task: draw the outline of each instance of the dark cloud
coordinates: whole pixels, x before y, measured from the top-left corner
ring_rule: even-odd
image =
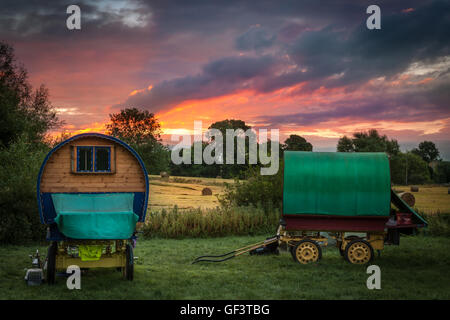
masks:
[[[304,126],[316,125],[325,122],[346,119],[354,121],[391,121],[412,122],[431,121],[450,117],[450,108],[448,104],[448,99],[437,104],[434,99],[435,87],[427,91],[408,92],[408,94],[390,93],[384,92],[384,93],[369,95],[361,99],[344,99],[329,106],[316,106],[317,111],[256,117],[255,123],[270,123],[271,126],[277,127],[289,124],[294,124]],[[447,85],[447,95],[450,88]]]
[[[295,23],[289,22],[281,28],[279,32],[279,36],[283,41],[288,42],[295,40],[302,32],[306,31],[311,29],[312,28],[308,25],[301,23]]]
[[[102,57],[121,50],[123,55],[109,59],[126,65],[128,61],[145,61],[135,73],[143,87],[154,82],[153,90],[146,90],[129,97],[124,103],[116,106],[133,105],[156,111],[171,107],[185,100],[209,98],[248,89],[258,92],[268,92],[302,83],[301,93],[323,87],[329,88],[346,86],[349,93],[377,77],[395,78],[415,62],[429,64],[444,56],[449,56],[450,22],[450,2],[412,0],[406,4],[402,1],[378,0],[382,16],[382,30],[369,30],[365,27],[366,9],[373,1],[336,0],[322,1],[274,1],[270,0],[176,1],[137,0],[121,1],[77,1],[82,10],[82,32],[68,32],[65,26],[67,6],[74,1],[68,0],[56,1],[2,0],[0,14],[0,38],[17,42],[37,42],[32,55],[54,57],[42,43],[51,43],[65,49],[59,56],[69,57],[78,53],[96,51],[95,55],[88,54],[86,59],[102,61]],[[271,121],[283,123],[287,121],[308,124],[346,117],[357,117],[371,119],[394,119],[407,116],[411,119],[428,119],[448,116],[449,78],[441,74],[431,83],[426,91],[412,92],[415,88],[380,99],[369,97],[364,101],[342,102],[324,111],[264,118]],[[205,45],[187,58],[186,49],[196,47],[201,40]],[[212,48],[222,46],[221,40],[228,45],[219,55]],[[252,56],[253,52],[267,49],[264,56]],[[148,54],[152,50],[160,50],[158,59]],[[247,51],[245,56],[237,56],[236,50]],[[415,9],[410,12],[401,12],[410,7]]]
[[[179,33],[193,33],[211,36],[231,30],[241,34],[254,25],[262,25],[272,34],[288,21],[302,19],[302,23],[318,27],[330,24],[343,27],[351,27],[363,22],[367,16],[364,10],[373,2],[368,0],[358,1],[349,0],[337,1],[332,0],[320,1],[308,1],[286,0],[282,1],[262,0],[257,1],[247,0],[192,1],[178,0],[171,1],[161,0],[117,0],[111,1],[103,0],[95,1],[81,0],[76,2],[82,10],[84,33],[98,36],[113,32],[118,36],[122,34],[133,37],[137,33],[161,40]],[[2,0],[0,14],[0,34],[12,36],[28,37],[32,35],[47,38],[61,38],[68,35],[65,28],[66,8],[75,2],[69,0],[44,0],[40,1],[18,0]],[[399,12],[406,7],[415,7],[424,1],[417,0],[409,1],[408,5],[388,0],[380,0],[376,3],[382,8],[383,15]],[[127,24],[127,17],[150,19],[151,23],[145,28],[135,28]],[[295,22],[289,22],[291,29]]]
[[[435,1],[405,14],[399,9],[393,14],[382,13],[382,30],[368,30],[365,25],[365,20],[352,28],[338,28],[334,25],[315,30],[303,27],[297,40],[292,43],[284,44],[274,56],[283,54],[283,49],[289,57],[289,71],[283,72],[287,62],[282,64],[279,59],[271,58],[267,55],[263,57],[230,57],[217,60],[204,66],[202,73],[194,76],[187,76],[161,82],[155,85],[152,90],[130,97],[124,104],[137,104],[157,109],[169,107],[183,100],[208,98],[217,95],[228,94],[234,91],[246,88],[261,92],[269,92],[304,82],[302,92],[315,90],[320,87],[348,86],[348,90],[354,90],[371,79],[382,77],[389,79],[404,71],[414,62],[430,63],[450,54],[449,48],[450,30],[450,2]],[[265,27],[253,26],[235,39],[235,46],[241,50],[250,50],[273,46],[275,38]],[[441,99],[449,82],[444,82],[441,89],[435,89],[439,94],[435,100]],[[253,11],[260,13],[257,6]],[[280,12],[275,9],[274,14]]]
[[[338,29],[330,26],[317,31],[305,32],[292,46],[287,49],[290,56],[297,65],[297,70],[269,79],[261,86],[261,90],[267,92],[305,81],[310,81],[304,89],[314,89],[321,86],[328,87],[342,86],[357,83],[362,83],[370,79],[381,77],[390,77],[404,71],[412,62],[423,61],[431,62],[441,57],[450,55],[450,2],[436,1],[408,13],[401,13],[390,15],[382,15],[381,30],[369,30],[365,27],[365,23],[355,28],[351,31]]]
[[[162,0],[158,1],[150,0],[145,2],[151,7],[158,25],[158,30],[164,34],[177,32],[181,30],[205,34],[221,32],[232,29],[245,30],[250,26],[259,24],[269,28],[276,29],[285,21],[291,19],[300,19],[307,23],[318,26],[323,26],[331,23],[341,26],[355,26],[366,19],[366,8],[374,2],[370,0],[363,0],[359,1],[349,0],[336,1],[332,0],[316,1],[306,0],[302,1],[296,0],[282,0],[278,1],[268,0],[248,0],[188,1],[182,0],[168,1]],[[416,0],[410,1],[406,4],[400,1],[378,0],[377,3],[387,15],[410,7],[414,7],[427,1]]]
[[[238,37],[237,37],[235,41],[235,45],[238,50],[246,51],[253,50],[257,51],[258,50],[270,47],[275,43],[276,35],[271,33],[265,28],[258,26],[252,26],[250,29]]]
[[[112,35],[116,37],[126,36],[135,39],[151,32],[148,24],[143,23],[151,18],[150,8],[144,3],[139,0],[99,1],[91,1],[85,0],[75,2],[70,0],[49,1],[5,0],[1,3],[0,18],[0,37],[13,40],[24,39],[54,41],[70,38],[77,40],[89,38],[106,38]],[[70,16],[66,12],[67,7],[73,4],[79,5],[81,12],[82,32],[68,32],[66,25],[66,19]]]
[[[269,56],[250,57],[244,56],[228,57],[213,61],[203,67],[202,72],[194,76],[189,76],[177,78],[160,82],[151,88],[151,90],[146,90],[129,97],[125,102],[115,107],[130,106],[136,106],[148,108],[155,112],[160,110],[166,107],[175,105],[185,100],[202,99],[228,94],[237,90],[251,88],[254,80],[260,77],[267,77],[273,72],[277,63],[275,59]]]

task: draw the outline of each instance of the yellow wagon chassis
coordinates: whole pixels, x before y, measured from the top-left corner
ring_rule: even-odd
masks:
[[[289,250],[294,260],[300,263],[305,264],[312,262],[316,262],[322,258],[321,247],[327,247],[329,239],[321,235],[320,232],[310,231],[289,232],[282,226],[280,226],[276,236],[267,239],[232,251],[221,255],[205,255],[196,258],[192,263],[203,262],[222,262],[249,252],[250,254],[257,253],[259,249],[262,253],[266,249],[272,252],[277,252],[278,248]],[[341,232],[329,233],[330,237],[336,241],[336,246],[339,250],[342,256],[351,263],[356,264],[363,264],[372,260],[374,255],[373,250],[382,250],[384,247],[384,242],[387,232],[369,232],[357,235],[346,235],[346,232]]]
[[[56,270],[66,270],[69,265],[76,265],[82,268],[97,268],[101,267],[105,268],[118,267],[126,267],[126,254],[125,256],[127,242],[123,240],[81,241],[76,240],[74,241],[63,241],[59,242],[56,257]],[[80,245],[102,245],[105,247],[105,251],[98,260],[91,260],[83,261],[80,256],[70,253],[70,248]]]
[[[132,280],[134,268],[133,259],[134,259],[130,240],[65,240],[67,241],[53,242],[48,252],[46,268],[49,282],[54,282],[55,274],[58,271],[65,272],[70,265],[75,265],[81,268],[117,268],[121,270],[124,277],[128,280]],[[79,251],[80,246],[95,246],[101,248],[101,254],[95,258],[87,258],[82,256]]]

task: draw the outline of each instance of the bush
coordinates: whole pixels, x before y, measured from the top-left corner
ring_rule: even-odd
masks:
[[[234,235],[245,235],[264,234],[276,231],[280,216],[279,211],[275,209],[268,213],[260,207],[218,207],[214,209],[201,210],[200,208],[181,211],[176,207],[158,212],[151,212],[147,218],[148,223],[144,224],[143,231],[144,237],[180,238],[187,237],[214,237]]]
[[[441,236],[450,237],[450,213],[444,213],[426,214],[422,213],[421,215],[428,223],[428,227],[422,230],[424,233],[433,236]]]
[[[15,243],[43,239],[45,235],[45,227],[40,223],[37,205],[36,190],[36,180],[42,162],[48,150],[46,146],[42,144],[28,143],[25,138],[20,138],[6,149],[0,149],[0,243]]]
[[[261,205],[268,208],[281,208],[283,195],[283,165],[281,161],[279,172],[274,175],[261,175],[258,167],[250,167],[246,173],[247,180],[241,181],[237,180],[232,184],[226,184],[225,189],[223,194],[219,196],[219,200],[222,206],[256,206]]]
[[[140,144],[130,143],[131,147],[140,155],[149,174],[159,174],[162,172],[169,172],[170,153],[167,148],[157,141],[148,141],[150,142]]]

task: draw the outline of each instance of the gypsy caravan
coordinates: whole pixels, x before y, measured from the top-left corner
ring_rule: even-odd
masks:
[[[40,219],[42,223],[47,225],[47,240],[51,242],[48,252],[46,264],[46,277],[49,284],[54,284],[56,271],[65,271],[68,266],[76,265],[82,268],[110,267],[120,269],[126,279],[133,280],[133,250],[136,240],[136,226],[138,222],[144,222],[147,209],[149,187],[147,171],[141,158],[131,147],[117,138],[97,133],[87,133],[74,136],[62,142],[49,152],[42,165],[37,179],[37,196]]]

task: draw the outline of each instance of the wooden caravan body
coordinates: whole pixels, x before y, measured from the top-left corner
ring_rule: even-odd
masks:
[[[56,195],[64,200],[79,196],[80,202],[96,201],[96,195],[114,198],[120,195],[127,195],[131,197],[132,204],[129,209],[138,216],[138,222],[144,222],[147,209],[149,187],[147,171],[141,158],[130,146],[117,138],[97,133],[86,133],[71,137],[58,145],[49,152],[42,165],[37,180],[37,194],[39,214],[41,222],[49,226],[48,240],[54,241],[67,240],[67,236],[60,232],[57,222],[57,210]],[[95,204],[97,211],[103,211],[99,204]],[[108,202],[108,198],[103,200],[104,204]],[[86,211],[90,204],[86,204]],[[73,205],[77,206],[76,199]],[[61,202],[63,207],[67,205]]]

